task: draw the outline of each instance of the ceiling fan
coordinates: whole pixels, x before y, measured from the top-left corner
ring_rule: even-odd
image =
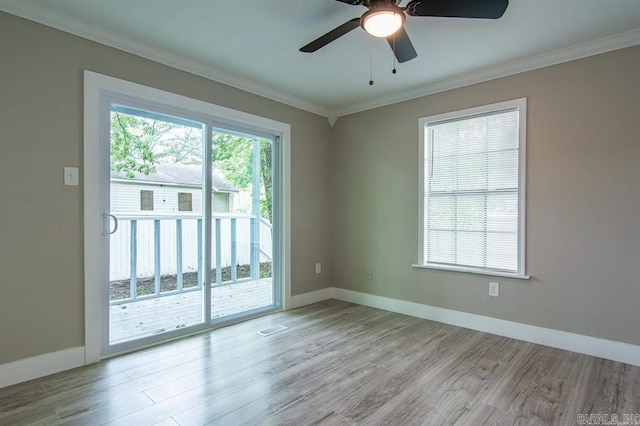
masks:
[[[464,18],[497,19],[503,15],[508,5],[508,0],[412,0],[404,7],[400,7],[401,0],[335,0],[349,5],[364,6],[369,9],[360,17],[352,19],[323,35],[300,49],[301,52],[314,52],[360,26],[367,32],[373,36],[386,38],[398,61],[402,63],[414,59],[417,55],[412,43],[404,28],[405,15],[412,17],[441,17]]]

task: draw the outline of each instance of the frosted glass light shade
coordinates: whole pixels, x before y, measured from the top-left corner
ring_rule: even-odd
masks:
[[[392,8],[377,8],[369,11],[364,14],[362,20],[362,27],[370,34],[376,37],[388,37],[400,29],[404,22],[405,17],[401,10]]]

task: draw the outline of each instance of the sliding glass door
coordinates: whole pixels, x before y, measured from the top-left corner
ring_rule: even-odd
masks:
[[[214,243],[212,254],[212,265],[216,265],[212,271],[211,318],[213,322],[221,322],[280,307],[280,289],[277,269],[278,261],[274,247],[274,232],[278,232],[279,224],[273,211],[279,196],[277,189],[278,174],[275,159],[279,148],[276,137],[253,133],[249,130],[241,129],[231,126],[213,128],[212,137],[212,160],[213,218],[211,239]],[[233,184],[229,194],[220,193],[228,181]]]
[[[199,115],[126,97],[105,96],[103,106],[109,142],[103,152],[107,165],[103,174],[105,235],[106,245],[104,298],[105,302],[103,354],[121,352],[278,309],[281,305],[280,259],[278,245],[280,228],[279,197],[279,140],[276,136],[216,121],[214,117]]]
[[[203,257],[204,194],[206,171],[203,163],[206,129],[205,123],[112,101],[110,109],[109,180],[109,232],[108,307],[108,348],[169,333],[173,335],[182,330],[204,324]]]

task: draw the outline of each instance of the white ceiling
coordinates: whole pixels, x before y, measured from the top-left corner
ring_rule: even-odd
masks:
[[[399,73],[392,75],[393,55],[385,40],[372,38],[359,28],[314,53],[300,53],[299,48],[349,19],[360,16],[367,9],[330,0],[0,0],[0,9],[39,22],[255,93],[329,117],[330,121],[338,116],[431,93],[628,46],[640,44],[640,0],[511,0],[504,17],[496,20],[408,17],[405,27],[418,53],[418,58],[396,66]],[[375,84],[368,85],[371,70]]]

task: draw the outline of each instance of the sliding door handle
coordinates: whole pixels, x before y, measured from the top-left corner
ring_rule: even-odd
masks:
[[[117,231],[118,227],[118,220],[115,215],[109,214],[105,214],[104,216],[105,220],[108,220],[109,218],[113,219],[114,223],[114,227],[112,231],[105,231],[105,235],[109,235],[113,234]],[[108,229],[109,229],[108,225],[107,228]]]

